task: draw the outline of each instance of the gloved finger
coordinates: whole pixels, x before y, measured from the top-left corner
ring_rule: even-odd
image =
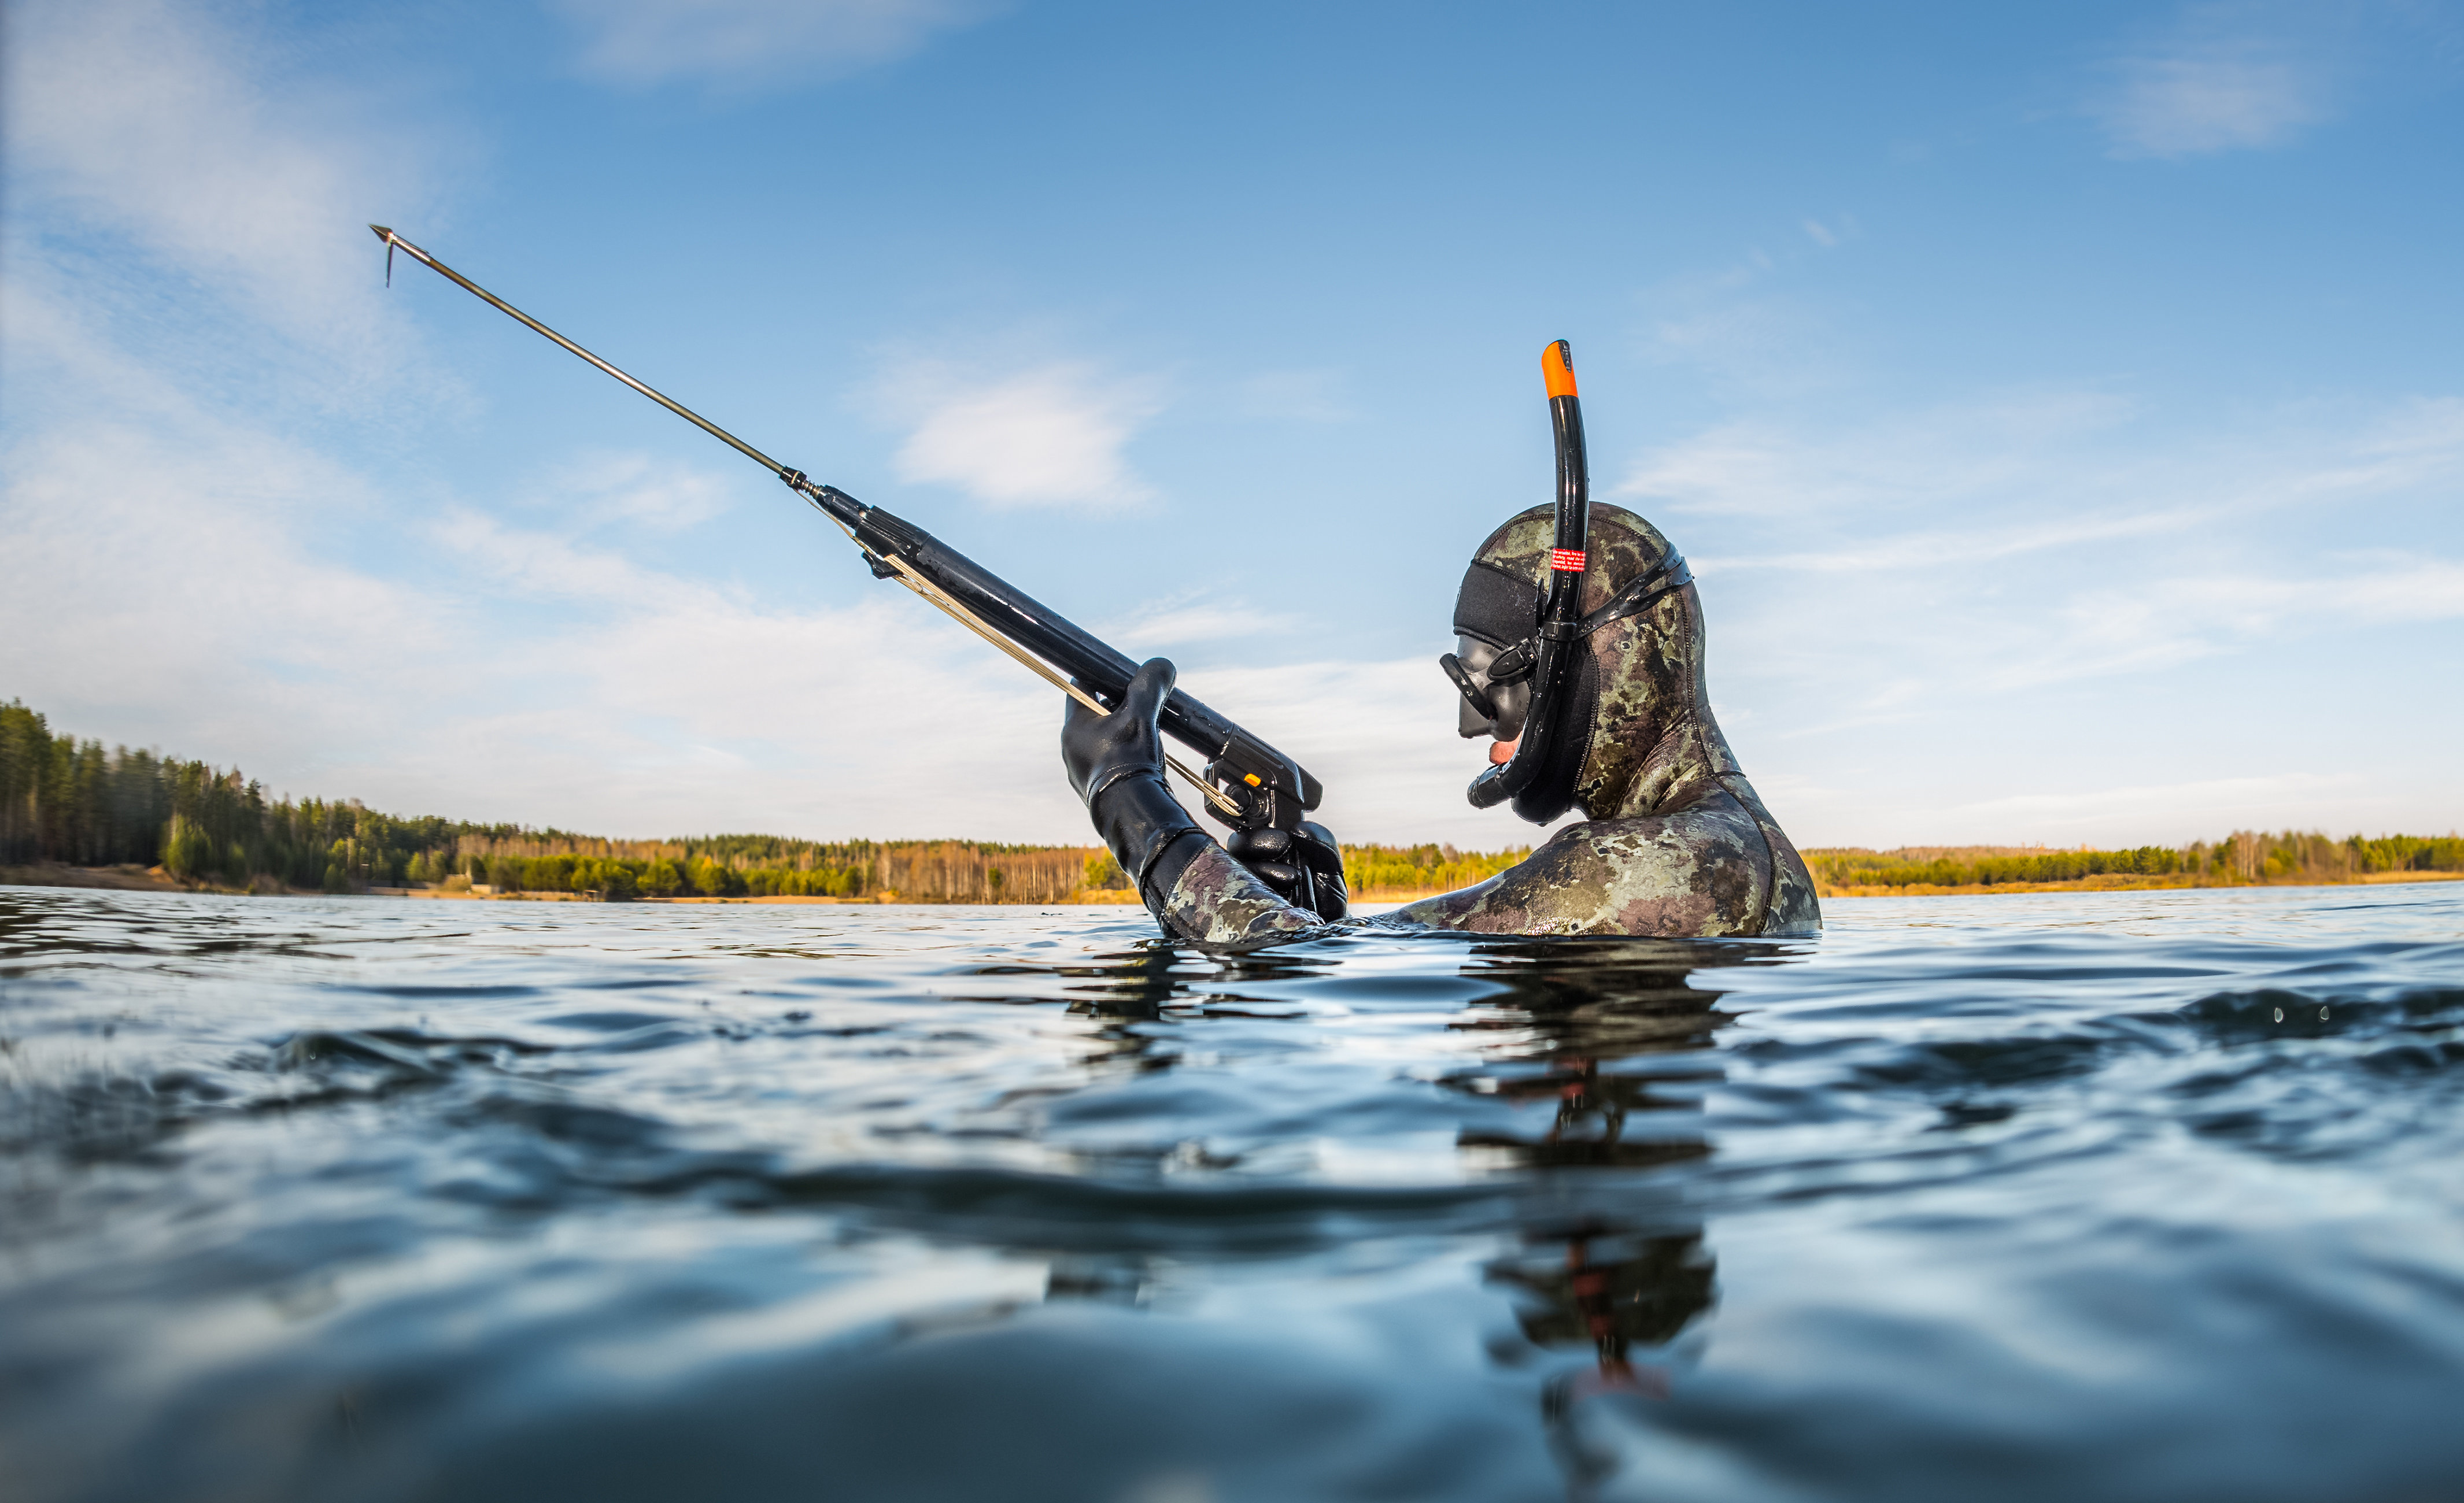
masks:
[[[1225,842],[1228,852],[1237,859],[1246,862],[1254,860],[1280,860],[1287,858],[1294,844],[1290,832],[1270,828],[1236,831]]]
[[[1340,846],[1331,831],[1324,826],[1313,822],[1305,822],[1296,827],[1291,843],[1292,859],[1307,862],[1314,872],[1339,878],[1344,867]]]
[[[1344,868],[1342,856],[1339,850],[1308,842],[1296,842],[1290,859],[1304,863],[1322,878],[1341,878]]]
[[[1155,721],[1165,699],[1169,696],[1177,681],[1177,670],[1170,659],[1156,658],[1144,663],[1129,683],[1119,712],[1133,714],[1150,724]]]
[[[1247,863],[1251,871],[1281,896],[1290,899],[1297,890],[1301,875],[1297,868],[1287,863],[1269,861]]]

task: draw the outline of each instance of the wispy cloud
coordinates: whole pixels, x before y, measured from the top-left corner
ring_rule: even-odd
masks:
[[[409,337],[401,316],[382,301],[365,221],[418,208],[429,200],[417,158],[308,90],[289,85],[274,55],[208,13],[153,0],[47,1],[11,7],[7,133],[21,201],[11,208],[21,230],[30,218],[54,237],[39,251],[45,261],[75,255],[77,237],[109,236],[168,265],[257,331],[273,329],[348,381],[398,363]],[[87,302],[111,276],[81,276]]]
[[[2280,145],[2331,115],[2337,72],[2312,23],[2292,30],[2269,20],[2305,21],[2301,16],[2272,17],[2245,7],[2211,6],[2193,11],[2163,40],[2114,59],[2088,110],[2104,129],[2112,154],[2119,157],[2177,158]]]
[[[2058,390],[1996,396],[1849,427],[1817,428],[1756,419],[1726,424],[1639,456],[1610,493],[1650,513],[1757,521],[1756,536],[1789,538],[1800,546],[1698,554],[1705,570],[1776,569],[1831,573],[1969,565],[2071,546],[2183,533],[2226,518],[2361,502],[2464,483],[2464,400],[2429,399],[2345,423],[2289,420],[2208,438],[2145,432],[2147,415],[2107,392]]]
[[[555,7],[582,35],[581,66],[585,74],[620,83],[644,84],[688,79],[741,85],[835,77],[911,54],[937,34],[976,24],[1001,8],[995,0],[554,0]]]
[[[1843,215],[1835,226],[1809,219],[1797,228],[1813,244],[1787,249],[1777,258],[1760,247],[1750,247],[1727,265],[1702,274],[1675,277],[1642,291],[1640,340],[1646,354],[1658,360],[1685,367],[1717,389],[1751,401],[1786,400],[1843,384],[1852,374],[1841,359],[1840,335],[1829,311],[1791,285],[1785,274],[1791,265],[1823,253],[1854,234],[1853,222]]]
[[[2107,392],[2072,389],[2004,394],[1827,433],[1760,418],[1730,422],[1644,454],[1630,467],[1612,493],[1642,504],[1683,512],[1772,516],[1836,512],[1873,518],[2033,485],[2045,474],[2049,458],[2123,425],[2133,410],[2127,401]]]
[[[1195,592],[1151,602],[1099,626],[1097,634],[1133,653],[1151,652],[1163,647],[1196,643],[1217,645],[1288,631],[1288,622],[1235,600],[1214,600]]]
[[[11,451],[0,506],[11,580],[0,594],[0,640],[11,644],[0,695],[23,695],[65,729],[238,763],[280,791],[365,797],[373,806],[643,835],[753,827],[825,836],[936,834],[1020,839],[1087,839],[1084,815],[1058,773],[1059,696],[906,594],[885,588],[847,608],[773,605],[649,562],[661,542],[585,541],[464,510],[392,533],[378,524],[358,541],[385,557],[383,575],[326,555],[304,519],[369,493],[373,482],[298,444],[217,419],[180,426],[70,425]],[[415,507],[365,508],[368,514],[416,516]]]
[[[2216,576],[2161,578],[2126,589],[2094,589],[2077,594],[2060,609],[2057,629],[2035,651],[2010,657],[1989,670],[1982,683],[1994,689],[2011,689],[2159,668],[2205,658],[2286,630],[2464,620],[2464,564],[2434,557],[2410,557],[2343,574],[2318,573],[2302,577]]]
[[[491,577],[519,595],[622,607],[667,595],[674,582],[612,548],[593,547],[552,533],[512,527],[487,513],[457,508],[448,512],[433,528],[434,539],[459,555],[471,577]]]
[[[729,506],[729,485],[709,471],[635,453],[595,454],[566,467],[552,478],[556,504],[584,521],[627,521],[663,532],[679,532],[715,516]]]
[[[912,430],[894,459],[899,478],[912,483],[951,485],[992,506],[1009,508],[1056,507],[1112,510],[1134,507],[1151,498],[1152,490],[1134,471],[1123,451],[1139,427],[1160,405],[1147,386],[1123,380],[1102,378],[1090,365],[1055,362],[997,379],[975,378],[948,366],[909,367],[886,395],[886,406],[906,416]]]
[[[11,449],[0,499],[0,532],[9,537],[9,588],[0,589],[0,640],[10,643],[10,690],[50,710],[65,727],[230,756],[277,741],[340,750],[360,746],[384,719],[375,699],[415,702],[459,676],[420,669],[450,634],[414,588],[323,556],[302,542],[303,521],[319,509],[349,505],[365,491],[359,477],[310,450],[231,423],[169,425],[152,416],[138,425],[102,421],[61,426]],[[165,474],[180,477],[176,490],[157,483]]]
[[[2013,728],[2166,725],[2177,714],[2224,717],[2215,684],[2323,672],[2342,656],[2439,651],[2464,615],[2464,574],[2441,520],[2464,488],[2464,402],[2408,400],[2371,410],[2323,403],[2192,422],[2095,390],[2019,392],[1854,423],[1771,409],[1647,452],[1628,472],[1621,497],[1662,523],[1697,566],[1714,636],[1713,691],[1748,709],[1777,709],[1731,727],[1749,772],[1780,773],[1769,794],[1787,827],[1812,840],[2004,840],[2035,838],[2177,839],[2262,818],[2346,823],[2374,817],[2358,795],[2285,785],[2274,811],[2155,810],[2125,802],[2084,805],[2076,817],[2020,804],[1966,810],[2002,789],[2069,774],[2037,745],[2011,745]],[[2304,754],[2282,739],[2220,745],[2243,770],[2299,767]],[[2158,735],[2167,771],[2180,776],[2216,760]]]
[[[2081,836],[2112,831],[2141,831],[2143,840],[2213,838],[2241,823],[2262,824],[2280,818],[2282,811],[2330,795],[2354,794],[2365,780],[2352,773],[2284,773],[2157,784],[2122,785],[2075,792],[2018,795],[1957,804],[1936,814],[1944,828],[1965,832],[1947,839],[2009,839],[2009,831],[2026,831],[2037,839],[2066,831]]]

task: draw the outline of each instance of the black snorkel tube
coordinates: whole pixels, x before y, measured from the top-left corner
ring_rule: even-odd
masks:
[[[1542,359],[1554,432],[1557,483],[1553,545],[1538,629],[1529,700],[1522,731],[1509,761],[1484,771],[1466,789],[1472,806],[1489,808],[1529,789],[1549,762],[1560,735],[1577,659],[1583,648],[1581,598],[1586,570],[1589,510],[1587,451],[1570,345],[1562,339],[1550,344]]]

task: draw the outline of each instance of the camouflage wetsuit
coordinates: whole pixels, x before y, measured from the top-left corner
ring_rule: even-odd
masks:
[[[1639,613],[1593,632],[1572,734],[1589,725],[1572,795],[1589,819],[1562,829],[1521,863],[1482,883],[1347,925],[1547,935],[1773,936],[1814,934],[1821,925],[1813,883],[1795,849],[1758,800],[1711,714],[1705,686],[1703,618],[1697,590],[1690,582]],[[1207,945],[1247,948],[1329,930],[1315,914],[1288,904],[1218,844],[1192,833],[1183,839],[1200,845],[1166,884],[1141,884],[1148,905],[1168,934]],[[1583,608],[1595,610],[1625,585],[1671,557],[1671,545],[1649,522],[1620,508],[1594,505]],[[1521,513],[1490,535],[1474,561],[1532,583],[1534,601],[1553,539],[1551,513],[1545,506]]]

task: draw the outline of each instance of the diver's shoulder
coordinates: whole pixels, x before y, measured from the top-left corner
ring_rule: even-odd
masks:
[[[1750,827],[1756,822],[1753,809],[1717,782],[1710,782],[1682,797],[1671,799],[1651,810],[1595,818],[1568,825],[1551,837],[1550,843],[1565,840],[1581,843],[1626,842],[1638,838],[1683,838],[1689,834],[1713,832],[1738,826]]]

